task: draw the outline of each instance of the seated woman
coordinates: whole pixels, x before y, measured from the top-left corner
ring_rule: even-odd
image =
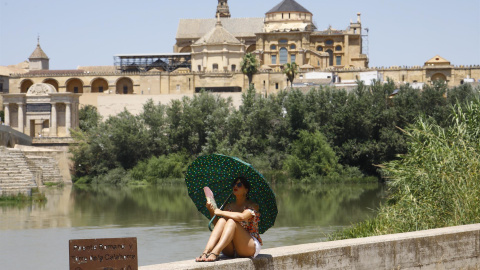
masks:
[[[207,208],[209,209],[211,217],[215,215],[220,218],[214,221],[215,226],[208,241],[204,251],[200,257],[196,258],[196,262],[212,262],[218,260],[221,252],[228,257],[250,257],[255,258],[260,252],[262,241],[258,232],[258,224],[260,219],[259,206],[248,199],[248,193],[250,190],[250,186],[247,180],[242,177],[235,179],[232,185],[233,190],[236,200],[226,206],[224,211],[215,208],[207,201]]]

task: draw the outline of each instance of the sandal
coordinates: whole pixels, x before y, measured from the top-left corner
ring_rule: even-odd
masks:
[[[214,262],[219,260],[219,254],[212,253],[208,253],[206,259],[207,259],[212,255],[214,255],[216,257],[215,260],[205,260],[205,262]]]
[[[195,259],[195,262],[205,262],[205,259],[208,258],[209,254],[210,253],[205,253],[205,252],[203,253],[198,257]],[[205,256],[205,258],[201,258],[204,256]]]

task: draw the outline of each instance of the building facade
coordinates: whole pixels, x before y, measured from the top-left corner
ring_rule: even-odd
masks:
[[[191,67],[168,70],[156,68],[121,70],[114,66],[79,67],[74,70],[50,70],[48,57],[38,43],[30,58],[30,69],[17,69],[9,75],[8,84],[2,83],[10,94],[26,94],[31,86],[40,83],[50,84],[57,93],[82,94],[79,99],[80,104],[88,104],[95,105],[95,99],[102,95],[141,95],[192,94],[203,88],[215,91],[242,91],[248,88],[248,79],[240,70],[241,60],[245,53],[254,53],[261,64],[259,72],[252,77],[255,88],[260,92],[266,94],[275,93],[287,87],[287,79],[282,70],[283,64],[295,62],[300,66],[300,71],[295,81],[301,83],[312,83],[307,78],[322,78],[316,81],[332,85],[353,84],[359,79],[368,78],[383,79],[392,78],[397,84],[408,83],[430,84],[436,80],[443,80],[450,86],[459,85],[467,79],[479,81],[480,77],[480,66],[455,66],[438,55],[425,62],[422,66],[408,67],[369,67],[368,57],[363,53],[362,42],[363,35],[360,13],[355,22],[351,22],[348,28],[344,30],[327,29],[319,31],[313,22],[313,13],[293,0],[284,0],[267,12],[263,18],[231,18],[227,0],[218,0],[216,18],[202,19],[183,19],[179,21],[174,52],[191,56]]]
[[[70,129],[79,127],[78,115],[79,105],[79,94],[67,93],[59,93],[51,84],[39,83],[31,86],[26,93],[8,94],[3,94],[3,104],[4,108],[5,124],[20,132],[24,133],[32,137],[70,137]]]

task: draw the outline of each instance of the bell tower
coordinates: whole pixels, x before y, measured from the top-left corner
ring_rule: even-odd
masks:
[[[231,16],[228,5],[227,0],[218,0],[218,4],[216,13],[215,17],[219,17],[218,16],[222,18],[230,18]]]

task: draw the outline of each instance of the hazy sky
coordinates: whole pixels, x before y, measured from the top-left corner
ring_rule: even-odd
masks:
[[[50,59],[50,69],[75,69],[79,66],[106,65],[113,65],[113,55],[118,54],[143,53],[161,53],[172,52],[179,19],[184,18],[214,18],[218,0],[179,0],[173,1],[155,0],[0,0],[0,65],[11,65],[26,61],[35,48],[40,33],[40,44]],[[327,29],[329,25],[338,30],[346,29],[351,19],[355,21],[357,12],[362,12],[362,26],[369,28],[369,44],[370,66],[420,65],[437,54],[449,60],[455,65],[480,65],[480,0],[386,0],[382,1],[368,0],[296,0],[314,14],[314,21],[319,30]],[[264,17],[265,13],[282,0],[229,0],[229,4],[232,17]]]

